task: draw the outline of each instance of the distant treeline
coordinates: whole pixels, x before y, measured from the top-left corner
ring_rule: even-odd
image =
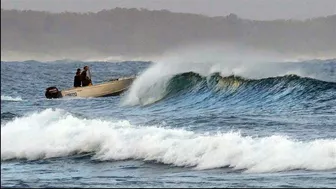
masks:
[[[151,11],[143,9],[134,9],[117,8],[110,10],[105,10],[95,13],[78,13],[66,12],[57,14],[53,13],[34,11],[1,10],[1,51],[14,51],[32,53],[65,53],[70,50],[75,51],[88,52],[93,51],[106,54],[121,55],[131,54],[136,55],[160,53],[177,46],[210,41],[229,43],[245,44],[260,49],[269,49],[281,52],[303,53],[330,52],[336,52],[336,15],[325,17],[310,19],[303,21],[291,20],[258,21],[242,19],[233,14],[223,17],[209,17],[195,14],[173,13],[166,10],[156,11]]]

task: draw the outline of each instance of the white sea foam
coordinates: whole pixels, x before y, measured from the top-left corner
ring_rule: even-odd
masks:
[[[14,97],[3,95],[1,95],[1,101],[22,101],[22,98],[20,97]]]
[[[258,138],[247,136],[242,136],[237,132],[230,132],[205,135],[182,129],[173,129],[154,126],[135,126],[126,121],[118,121],[94,119],[84,119],[78,118],[62,110],[45,109],[47,110],[18,118],[1,126],[1,161],[16,158],[24,158],[32,160],[36,159],[67,156],[74,153],[83,152],[91,152],[95,154],[93,158],[100,160],[121,160],[128,159],[149,160],[177,166],[190,166],[196,169],[210,169],[228,166],[234,169],[242,169],[248,172],[272,172],[298,169],[317,170],[336,169],[336,138],[307,141],[299,141],[282,136],[273,136]]]

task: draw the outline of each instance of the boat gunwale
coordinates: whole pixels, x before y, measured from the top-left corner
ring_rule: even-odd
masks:
[[[60,90],[64,92],[65,91],[70,91],[68,92],[75,91],[82,89],[90,89],[94,88],[103,87],[105,85],[110,85],[118,83],[116,82],[118,81],[133,80],[136,78],[126,78],[128,79],[117,80],[109,81],[94,85],[87,86],[81,87],[73,87],[68,89]],[[121,89],[123,90],[126,88]]]

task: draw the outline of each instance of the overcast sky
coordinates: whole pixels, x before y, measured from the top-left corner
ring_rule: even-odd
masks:
[[[166,9],[175,12],[197,13],[212,16],[225,16],[231,13],[236,13],[239,17],[260,20],[287,19],[303,19],[321,16],[336,14],[336,0],[1,0],[1,9],[20,9],[41,10],[53,12],[61,12],[65,11],[84,12],[90,11],[95,12],[105,9],[111,9],[116,7],[135,8],[144,8],[154,10]]]

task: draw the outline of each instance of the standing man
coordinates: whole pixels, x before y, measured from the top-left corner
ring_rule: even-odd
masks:
[[[74,77],[74,87],[81,87],[81,72],[80,68],[78,68],[75,76]]]
[[[90,75],[89,67],[88,66],[84,66],[84,68],[82,69],[84,69],[81,74],[82,86],[87,86],[92,85],[91,74]]]

